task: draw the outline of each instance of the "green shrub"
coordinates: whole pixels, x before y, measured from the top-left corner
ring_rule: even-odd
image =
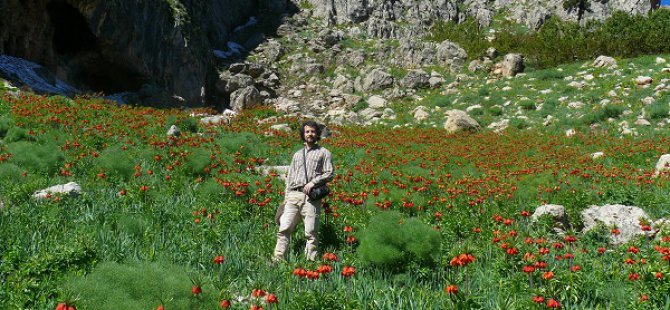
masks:
[[[76,302],[79,309],[154,309],[162,303],[166,309],[214,309],[214,304],[203,305],[207,301],[215,300],[211,297],[212,291],[203,287],[203,295],[198,298],[193,298],[191,291],[192,282],[184,268],[165,263],[144,263],[122,264],[107,262],[99,265],[85,277],[70,278],[64,286],[71,291],[76,292],[80,299]]]
[[[188,174],[195,176],[200,176],[206,174],[205,168],[211,164],[211,154],[209,151],[202,149],[195,149],[187,158],[184,164],[185,169]]]
[[[667,103],[663,102],[657,102],[648,107],[648,112],[649,118],[654,119],[660,119],[668,117],[670,113],[670,107]]]
[[[117,177],[124,180],[128,180],[133,174],[135,165],[133,159],[128,151],[123,150],[121,145],[117,145],[106,149],[101,153],[98,159],[99,166],[101,167],[108,176]]]
[[[58,168],[62,166],[65,160],[65,157],[58,146],[51,144],[38,144],[25,141],[21,141],[8,144],[7,146],[8,152],[12,154],[10,158],[9,162],[28,169],[34,172],[50,174],[58,170]]]
[[[439,253],[440,234],[428,225],[415,218],[403,219],[400,213],[394,211],[381,212],[372,217],[368,226],[361,234],[360,243],[358,254],[363,262],[391,271],[400,271],[410,263],[415,263],[421,265],[431,265],[434,261],[433,253]]]
[[[14,123],[12,119],[8,117],[0,117],[0,137],[5,137],[9,129],[13,127],[14,125]]]
[[[191,117],[188,117],[179,119],[175,116],[169,116],[166,121],[166,131],[173,125],[177,126],[180,131],[185,132],[190,132],[192,133],[197,132],[198,126],[198,120]]]
[[[28,130],[23,128],[14,126],[14,127],[9,128],[9,129],[6,133],[4,140],[8,143],[22,141],[34,141],[35,139],[34,137],[30,135]]]
[[[19,167],[13,164],[7,163],[3,164],[0,164],[0,180],[16,180],[20,177],[21,177],[23,170]]]

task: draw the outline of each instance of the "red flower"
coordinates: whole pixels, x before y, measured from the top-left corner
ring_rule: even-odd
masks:
[[[226,309],[230,308],[231,306],[231,304],[229,300],[222,300],[219,305],[221,308]]]
[[[577,238],[574,236],[567,235],[569,236],[565,236],[564,239],[566,243],[573,243],[577,241]]]
[[[606,252],[606,248],[605,247],[602,247],[598,248],[598,253],[600,254],[604,254]]]
[[[351,226],[345,226],[343,229],[344,232],[351,232],[353,231],[353,227]]]
[[[536,269],[532,266],[527,265],[525,266],[524,266],[522,270],[524,271],[522,272],[529,274],[534,272],[535,270]]]
[[[663,273],[659,272],[656,272],[655,274],[655,278],[658,279],[662,279],[664,277]]]
[[[639,279],[640,277],[641,276],[637,273],[630,273],[628,277],[630,281],[635,281]]]
[[[331,272],[333,270],[331,266],[326,264],[327,265],[321,265],[317,268],[317,272],[321,274],[327,274]]]
[[[253,289],[252,292],[252,296],[255,297],[262,297],[266,296],[266,291],[265,291],[261,289]]]
[[[560,308],[560,303],[554,299],[552,298],[548,300],[546,306],[547,304],[547,308]]]
[[[250,310],[263,310],[264,308],[260,305],[252,305],[250,308]]]
[[[530,216],[530,213],[528,211],[524,210],[520,212],[521,216],[526,217]]]
[[[202,290],[200,286],[196,285],[194,285],[191,290],[192,294],[197,295],[201,294],[202,292]]]
[[[648,296],[646,294],[642,294],[640,300],[642,302],[644,302],[648,300]]]
[[[266,303],[269,304],[274,304],[278,303],[278,300],[276,295],[274,294],[268,294],[266,298]]]
[[[545,298],[542,296],[534,296],[532,299],[533,302],[540,304],[540,303],[544,303]]]
[[[159,305],[156,309],[157,310],[164,310],[164,306],[163,305]]]
[[[331,261],[336,262],[338,261],[338,257],[333,253],[326,253],[321,257],[326,261]]]
[[[619,229],[613,228],[611,231],[612,234],[614,235],[618,235],[620,234],[620,230]]]
[[[456,294],[458,293],[458,289],[456,285],[451,284],[445,288],[444,291],[448,294]]]
[[[305,269],[301,268],[297,267],[299,268],[294,269],[293,274],[294,275],[300,277],[305,277],[307,272]]]
[[[341,273],[343,277],[349,277],[353,276],[356,272],[356,269],[352,266],[345,266],[342,271]]]
[[[217,256],[213,259],[213,263],[219,265],[221,265],[224,261],[224,256],[220,255],[218,256]]]
[[[575,265],[571,267],[571,271],[574,272],[580,271],[581,270],[581,266],[577,265]]]
[[[147,191],[149,189],[148,186],[144,185],[143,184],[140,188],[140,191]]]
[[[554,278],[554,273],[552,271],[548,271],[543,273],[543,278],[546,280],[550,280]]]

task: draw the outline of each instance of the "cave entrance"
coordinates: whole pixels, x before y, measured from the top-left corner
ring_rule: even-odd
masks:
[[[127,91],[137,91],[146,82],[145,78],[130,67],[106,58],[101,47],[100,41],[90,29],[84,16],[74,7],[63,0],[52,0],[47,5],[47,10],[54,29],[53,45],[59,59],[59,67],[64,67],[66,74],[65,79],[81,88],[86,88],[96,92],[101,92],[109,94]]]

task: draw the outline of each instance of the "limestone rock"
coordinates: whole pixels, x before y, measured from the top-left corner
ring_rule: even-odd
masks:
[[[262,103],[262,98],[259,91],[255,87],[251,86],[246,87],[235,91],[230,95],[230,105],[233,110],[237,112],[257,106]]]
[[[617,68],[617,63],[615,59],[611,57],[602,55],[596,58],[593,63],[593,67]]]
[[[493,72],[494,74],[501,75],[507,77],[511,77],[516,75],[519,73],[523,72],[524,68],[525,68],[523,56],[519,54],[512,53],[505,55],[504,59],[500,62],[495,65]]]
[[[468,115],[465,111],[454,109],[445,112],[447,119],[444,124],[444,127],[448,133],[453,133],[463,131],[471,132],[480,130],[481,128],[477,121]]]
[[[541,217],[546,216],[550,217],[553,221],[555,223],[559,224],[559,228],[563,229],[563,230],[567,229],[569,224],[566,212],[564,206],[558,205],[549,204],[547,205],[543,205],[537,208],[532,215],[531,218],[532,221],[535,222]]]
[[[655,175],[657,175],[663,172],[670,170],[670,154],[665,154],[661,155],[655,166]]]
[[[418,69],[420,70],[412,70],[408,71],[404,78],[402,79],[400,84],[405,87],[413,89],[426,88],[430,86],[429,80],[430,76],[425,71]]]
[[[376,96],[372,96],[367,100],[368,104],[368,107],[374,109],[383,109],[388,107],[388,105],[387,100],[379,96],[374,95]]]
[[[32,196],[37,199],[45,199],[52,195],[60,194],[64,195],[75,196],[81,194],[82,190],[80,185],[75,182],[69,182],[69,183],[52,186],[48,188],[37,191]]]
[[[620,244],[625,243],[637,236],[640,236],[645,234],[640,225],[640,220],[649,220],[649,216],[644,211],[638,207],[621,205],[612,205],[596,206],[594,205],[581,212],[582,219],[584,224],[584,233],[596,227],[599,222],[610,228],[616,228],[621,232],[617,235],[611,235],[611,241],[615,244]]]
[[[171,125],[167,133],[167,136],[170,137],[176,138],[180,136],[181,134],[180,130],[179,129],[176,125]]]

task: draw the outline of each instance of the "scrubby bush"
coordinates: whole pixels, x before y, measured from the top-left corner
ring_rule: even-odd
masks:
[[[214,300],[214,298],[193,298],[191,291],[192,283],[185,269],[180,267],[165,263],[145,263],[123,264],[110,262],[101,264],[85,277],[72,278],[65,283],[65,287],[81,296],[76,305],[83,309],[154,309],[162,303],[166,309],[213,309],[216,305],[204,305],[206,300]],[[211,290],[203,289],[203,294],[209,295]]]
[[[34,137],[30,135],[28,130],[23,128],[14,126],[14,127],[9,128],[9,129],[6,133],[4,140],[8,143],[22,141],[28,141],[35,140],[35,138]]]
[[[194,176],[199,176],[204,175],[207,173],[205,170],[211,163],[211,154],[209,151],[202,149],[195,149],[187,158],[184,164],[184,167],[187,173]]]
[[[648,111],[649,117],[652,119],[660,119],[668,117],[670,113],[670,107],[667,103],[663,102],[657,102],[648,107]]]
[[[5,137],[9,129],[13,127],[14,125],[14,123],[12,119],[7,117],[0,117],[0,137]]]
[[[123,150],[121,146],[114,146],[106,149],[100,154],[98,161],[99,165],[108,176],[117,177],[124,180],[130,179],[134,172],[134,163],[128,151]]]
[[[13,164],[6,163],[4,164],[0,164],[0,180],[17,180],[21,175],[23,171],[21,168]]]
[[[459,24],[452,22],[438,22],[432,27],[429,39],[440,42],[447,39],[456,42],[467,51],[470,59],[482,57],[488,47],[494,47],[502,54],[514,52],[523,54],[529,67],[542,68],[553,67],[560,64],[593,59],[601,54],[621,58],[626,58],[649,54],[660,54],[670,52],[670,10],[658,9],[645,16],[639,14],[633,15],[623,12],[616,12],[604,22],[593,20],[581,24],[550,17],[537,31],[531,31],[505,21],[496,27],[497,31],[494,39],[490,43],[485,38],[490,34],[472,19]]]
[[[51,144],[40,144],[23,141],[8,144],[7,146],[8,152],[12,154],[9,160],[9,162],[37,173],[50,174],[54,172],[64,164],[65,157],[58,146]]]
[[[410,263],[416,263],[420,265],[429,265],[434,263],[434,254],[438,252],[440,241],[440,234],[428,225],[423,223],[418,218],[403,218],[400,213],[393,211],[386,211],[372,217],[366,229],[362,231],[358,253],[363,262],[391,271],[400,271]]]

